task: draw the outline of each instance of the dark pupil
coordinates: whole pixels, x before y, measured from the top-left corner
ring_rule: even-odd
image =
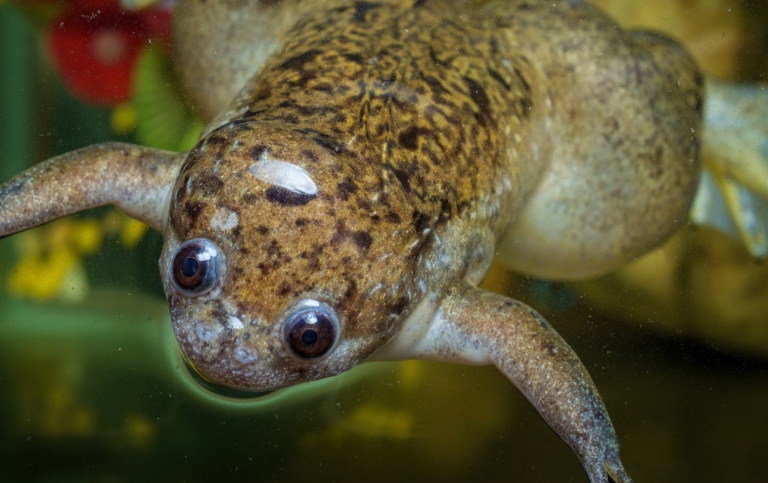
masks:
[[[317,341],[319,336],[316,331],[312,329],[307,329],[309,330],[304,331],[301,337],[304,344],[309,346],[314,345]]]
[[[186,277],[191,277],[196,274],[199,268],[199,262],[194,258],[188,257],[183,260],[181,270],[182,274]]]

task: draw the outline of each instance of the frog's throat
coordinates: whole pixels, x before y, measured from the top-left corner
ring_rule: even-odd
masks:
[[[162,233],[167,222],[167,206],[170,192],[185,156],[183,153],[176,153],[118,143],[107,143],[89,147],[55,157],[41,163],[16,176],[0,187],[0,204],[3,214],[0,224],[0,238],[50,221],[57,218],[101,205],[112,204],[128,215],[141,221]]]

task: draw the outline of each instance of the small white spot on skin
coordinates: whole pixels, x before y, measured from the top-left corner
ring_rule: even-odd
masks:
[[[373,295],[375,293],[382,288],[382,284],[380,283],[375,286],[369,291],[369,296]]]
[[[257,178],[265,182],[288,190],[301,195],[308,195],[313,196],[318,193],[318,188],[307,172],[301,167],[291,163],[275,159],[269,157],[269,153],[265,151],[261,156],[259,160],[249,168],[249,172]]]
[[[195,329],[196,334],[198,339],[203,342],[210,342],[216,339],[222,334],[223,328],[220,324],[215,324],[199,323]]]
[[[239,219],[236,213],[224,208],[218,208],[211,219],[210,223],[210,227],[214,230],[228,231],[233,229],[239,225]]]
[[[231,329],[240,329],[244,328],[244,325],[240,319],[234,316],[229,315],[228,318],[228,324]]]
[[[229,151],[231,153],[235,151],[239,146],[241,144],[239,140],[235,140],[231,147]]]
[[[242,364],[250,364],[254,363],[258,361],[258,353],[255,353],[255,351],[248,350],[241,348],[239,348],[234,351],[234,358]]]

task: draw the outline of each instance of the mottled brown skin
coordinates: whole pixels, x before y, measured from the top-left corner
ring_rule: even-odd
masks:
[[[448,283],[466,271],[466,260],[451,260],[451,277],[433,277],[424,265],[435,257],[435,239],[449,235],[461,254],[472,253],[472,231],[483,230],[486,244],[493,245],[531,190],[539,174],[526,163],[514,164],[503,153],[512,148],[510,137],[497,135],[499,130],[513,130],[535,138],[529,123],[531,97],[522,68],[492,64],[484,49],[499,39],[482,28],[471,29],[425,7],[413,10],[410,6],[371,6],[363,12],[351,5],[304,17],[281,52],[242,92],[228,110],[240,113],[235,122],[226,120],[194,149],[180,174],[171,208],[170,239],[211,238],[228,254],[228,289],[201,307],[199,301],[177,298],[169,291],[177,322],[193,319],[211,323],[227,302],[255,320],[252,350],[262,355],[259,371],[232,377],[231,354],[236,346],[205,348],[205,362],[192,360],[207,376],[231,386],[261,388],[324,376],[350,368],[386,342],[426,292],[443,293]],[[336,308],[344,322],[344,338],[350,347],[316,366],[294,361],[273,349],[279,338],[256,337],[271,328],[292,299],[319,298]],[[247,171],[265,151],[272,157],[291,161],[305,168],[319,187],[319,195],[303,205],[269,200],[270,185],[257,182]],[[241,224],[234,235],[210,229],[210,221],[220,207],[237,214]],[[189,357],[200,349],[192,333],[195,324],[183,323],[175,326]],[[437,60],[433,45],[457,44],[463,38],[471,39],[462,50]],[[483,85],[492,69],[498,88],[486,91]],[[338,28],[354,18],[348,32],[339,36]],[[213,162],[228,166],[213,174]],[[408,49],[408,59],[393,54]],[[430,30],[419,27],[424,24],[441,26]],[[169,242],[167,256],[177,248]],[[226,195],[210,196],[224,188]]]
[[[536,312],[517,301],[476,289],[494,256],[530,273],[567,279],[607,271],[658,245],[684,219],[697,182],[701,78],[688,56],[675,43],[651,34],[622,32],[609,18],[578,1],[443,2],[435,0],[363,2],[334,1],[248,2],[234,0],[205,3],[190,0],[177,5],[175,48],[181,80],[201,114],[214,118],[180,168],[181,157],[158,153],[150,171],[164,176],[135,175],[146,187],[119,173],[146,154],[112,155],[126,148],[115,146],[72,154],[78,164],[64,185],[77,186],[76,174],[110,157],[114,173],[98,171],[51,213],[42,210],[58,181],[44,170],[21,175],[0,188],[2,236],[94,204],[84,193],[101,190],[100,203],[114,202],[159,229],[166,237],[160,265],[177,338],[187,359],[207,381],[252,392],[335,375],[363,361],[428,358],[472,364],[495,364],[516,385],[579,457],[592,482],[631,481],[620,463],[615,432],[590,377],[571,349]],[[339,319],[338,337],[327,356],[308,361],[289,349],[285,329],[297,307],[322,303]],[[215,282],[208,293],[193,296],[177,288],[179,248],[194,238],[212,242],[218,261]],[[114,176],[137,190],[112,194]],[[143,189],[154,197],[155,211],[138,202]],[[223,99],[235,99],[217,115]],[[56,171],[67,160],[49,161]],[[230,18],[223,29],[214,24]]]

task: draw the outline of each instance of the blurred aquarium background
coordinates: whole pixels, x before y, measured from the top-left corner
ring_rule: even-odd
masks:
[[[497,369],[419,362],[364,365],[339,378],[249,400],[213,394],[196,382],[179,358],[158,273],[159,235],[106,207],[0,240],[0,481],[18,481],[278,481],[587,481],[577,459]],[[574,285],[548,283],[517,276],[494,266],[484,287],[521,299],[542,312],[579,354],[600,390],[619,435],[624,463],[637,482],[757,482],[768,473],[768,264],[752,260],[737,241],[707,229],[687,227],[665,247],[617,274]],[[183,104],[167,60],[168,11],[162,8],[125,15],[109,0],[70,1],[0,1],[0,182],[37,161],[96,142],[118,140],[180,150],[190,147],[201,127]],[[709,74],[740,81],[765,82],[768,62],[768,4],[722,0],[600,1],[625,26],[654,27],[683,40]],[[100,3],[103,17],[132,26],[104,38],[57,20],[79,16],[78,5]],[[98,78],[123,79],[105,91]],[[66,54],[79,48],[94,49],[75,59]]]

